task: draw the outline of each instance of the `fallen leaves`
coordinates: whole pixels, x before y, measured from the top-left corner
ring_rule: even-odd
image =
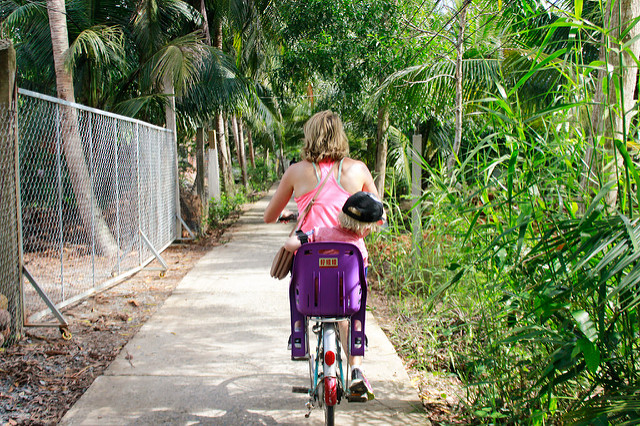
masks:
[[[63,311],[73,337],[71,341],[64,341],[56,328],[27,328],[23,340],[7,348],[0,348],[0,425],[47,424],[57,424],[65,413],[87,389],[97,376],[101,375],[137,330],[163,302],[180,280],[206,252],[216,242],[212,240],[203,246],[199,244],[172,246],[163,252],[163,256],[168,262],[178,258],[181,262],[171,266],[172,272],[160,280],[157,271],[143,271],[112,288]],[[126,358],[133,368],[133,355],[127,354]]]
[[[135,367],[132,362],[133,357],[127,350],[125,358],[130,364],[132,368],[136,368]]]

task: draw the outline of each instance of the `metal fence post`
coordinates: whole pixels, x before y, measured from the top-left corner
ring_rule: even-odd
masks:
[[[119,185],[119,173],[118,132],[117,120],[114,117],[113,121],[114,125],[114,147],[115,169],[115,187],[116,195],[115,193],[116,201],[116,238],[119,249],[121,246],[121,236],[120,209],[120,197],[121,197]],[[121,257],[119,251],[116,253],[117,259],[117,273],[120,274],[121,270],[120,259]]]
[[[137,228],[139,230],[143,229],[142,228],[141,196],[140,175],[140,136],[139,134],[140,130],[139,128],[140,126],[137,122],[135,127],[136,131],[136,174],[137,196],[137,215],[138,219]],[[138,264],[142,266],[143,260],[143,256],[142,252],[143,246],[142,238],[139,231],[137,234],[138,248],[138,256],[139,260]]]
[[[89,149],[89,167],[90,185],[93,190],[95,187],[95,169],[94,158],[93,127],[93,122],[92,115],[88,114]],[[91,208],[91,228],[90,232],[91,236],[91,250],[92,272],[92,286],[96,287],[96,269],[95,271],[96,261],[95,236],[95,215],[94,206],[92,203]]]
[[[63,192],[62,183],[62,137],[60,108],[59,104],[56,108],[56,148],[57,170],[58,207],[59,240],[60,260],[60,280],[62,299],[64,300],[65,296],[64,277],[64,261],[63,254],[64,242],[63,237],[64,235],[62,209]]]

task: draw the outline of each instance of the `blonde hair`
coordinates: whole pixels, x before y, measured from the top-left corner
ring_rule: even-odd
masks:
[[[367,231],[376,232],[379,228],[378,222],[362,222],[355,219],[345,214],[344,212],[340,211],[338,215],[338,220],[342,228],[350,230],[360,235],[364,235]]]
[[[305,124],[303,128],[304,134],[304,145],[302,149],[302,159],[316,163],[328,158],[332,160],[337,161],[349,155],[349,144],[340,118],[330,110],[326,110],[314,114]]]

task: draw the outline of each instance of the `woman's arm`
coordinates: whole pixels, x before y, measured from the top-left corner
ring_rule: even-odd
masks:
[[[263,218],[265,223],[275,223],[280,215],[288,203],[293,193],[293,175],[292,170],[293,166],[287,169],[280,182],[270,202],[265,210]]]
[[[301,246],[301,241],[297,238],[298,237],[294,234],[287,239],[284,244],[285,249],[293,253],[294,252]]]
[[[379,194],[371,173],[364,163],[361,163],[363,169],[364,169],[362,173],[364,181],[362,190],[373,194],[380,198]]]

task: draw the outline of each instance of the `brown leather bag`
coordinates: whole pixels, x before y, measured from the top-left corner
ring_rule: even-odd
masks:
[[[270,272],[271,277],[276,278],[281,280],[286,277],[291,269],[294,256],[294,253],[287,250],[282,245],[273,260]]]
[[[291,270],[294,256],[294,253],[287,251],[283,245],[278,251],[272,262],[270,273],[271,277],[276,278],[280,280],[285,278]],[[335,163],[325,177],[313,198],[305,208],[303,214],[299,217],[298,224],[291,232],[289,236],[293,235],[295,231],[300,230],[302,227],[306,218],[318,195],[321,191],[328,178],[333,172],[335,165]]]

